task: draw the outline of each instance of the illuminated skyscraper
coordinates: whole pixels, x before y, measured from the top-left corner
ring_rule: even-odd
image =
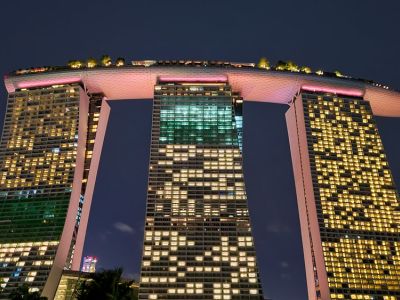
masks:
[[[92,256],[85,256],[83,260],[82,268],[81,270],[82,272],[93,273],[96,271],[97,258]]]
[[[250,224],[243,176],[242,159],[238,132],[242,130],[242,122],[236,122],[241,116],[242,99],[232,93],[231,87],[225,82],[162,82],[155,86],[148,195],[140,290],[138,299],[263,299],[259,280],[253,239]]]
[[[381,299],[385,300],[400,299],[400,201],[386,157],[369,102],[357,97],[303,91],[297,96],[287,114],[287,118],[298,199],[309,294],[309,299]]]
[[[73,85],[51,86],[38,89],[20,90],[9,95],[6,115],[1,143],[0,162],[0,258],[0,276],[3,281],[3,295],[15,288],[23,283],[28,283],[31,291],[46,291],[50,288],[52,294],[56,283],[47,278],[59,278],[63,269],[72,267],[83,202],[83,198],[93,146],[98,117],[99,98],[95,96],[90,98],[77,83]],[[79,267],[80,262],[74,264]]]
[[[109,101],[128,99],[148,99],[154,103],[145,231],[141,276],[140,299],[262,299],[262,295],[247,204],[242,165],[242,101],[257,101],[290,105],[287,118],[301,225],[308,287],[310,300],[360,299],[377,300],[400,300],[400,216],[399,199],[373,116],[400,117],[400,93],[379,84],[321,72],[310,74],[291,68],[292,72],[257,68],[255,64],[201,61],[134,61],[129,67],[119,60],[118,64],[99,67],[75,62],[68,67],[44,67],[17,71],[6,76],[5,83],[9,95],[0,149],[0,299],[8,298],[6,294],[24,284],[53,300],[59,284],[65,290],[68,281],[60,280],[63,270],[79,270],[96,177],[110,110]]]

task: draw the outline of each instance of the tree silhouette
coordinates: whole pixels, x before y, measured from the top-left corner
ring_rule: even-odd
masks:
[[[295,72],[299,72],[300,70],[300,68],[294,62],[290,61],[283,61],[279,60],[276,65],[275,68],[277,70],[288,71]]]
[[[260,59],[257,65],[258,67],[259,68],[270,69],[270,64],[268,60],[264,57],[260,58]]]
[[[87,67],[91,68],[96,67],[97,63],[96,59],[92,57],[88,59],[87,58],[86,65]]]
[[[117,268],[113,270],[105,270],[101,272],[91,274],[90,279],[82,282],[78,288],[76,296],[78,300],[137,300],[137,292],[131,286],[134,281],[122,281],[121,277],[123,272],[123,268]]]
[[[275,68],[277,70],[285,70],[287,65],[287,62],[280,60],[276,63]]]
[[[81,61],[77,60],[71,60],[68,62],[68,66],[71,68],[80,68],[84,65],[83,64]]]
[[[312,72],[310,67],[304,66],[302,66],[300,70],[302,70],[300,71],[308,74]]]
[[[117,57],[115,64],[117,67],[122,66],[126,65],[125,64],[125,59],[120,57],[118,59]]]
[[[100,60],[102,65],[105,66],[110,66],[112,63],[111,57],[108,55],[104,55],[100,58],[102,59]]]

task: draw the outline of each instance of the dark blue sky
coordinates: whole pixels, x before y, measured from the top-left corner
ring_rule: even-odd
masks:
[[[109,54],[114,58],[122,56],[128,61],[135,59],[211,59],[255,62],[263,55],[273,62],[280,60],[292,60],[299,64],[328,71],[339,70],[348,75],[376,80],[400,90],[400,40],[398,31],[400,27],[400,1],[371,1],[367,0],[305,1],[286,0],[274,1],[205,0],[201,1],[184,0],[108,1],[27,1],[3,1],[0,5],[0,75],[19,68],[47,65],[61,65],[72,59],[84,59]],[[245,103],[244,157],[245,177],[264,293],[275,300],[303,300],[307,298],[295,193],[284,113],[288,107],[270,104]],[[138,274],[139,268],[145,202],[151,117],[151,101],[116,101],[111,104],[112,110],[96,186],[84,254],[98,255],[101,267],[123,266],[127,274]],[[378,118],[378,123],[397,185],[400,186],[400,145],[398,139],[400,128],[400,119]],[[3,118],[6,97],[4,86],[0,91],[0,113]]]

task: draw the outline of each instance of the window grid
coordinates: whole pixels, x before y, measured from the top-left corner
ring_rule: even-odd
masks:
[[[242,125],[235,116],[235,112],[241,117],[241,98],[231,92],[230,86],[223,84],[163,84],[155,87],[150,165],[144,246],[142,263],[139,299],[263,299],[259,279],[253,240],[248,212],[242,165],[241,142],[237,136]]]
[[[0,273],[5,294],[23,283],[27,283],[32,291],[41,291],[46,281],[56,254],[61,233],[63,229],[70,198],[75,167],[76,153],[78,138],[80,85],[65,85],[29,90],[20,90],[9,95],[2,137],[0,145]]]
[[[399,234],[400,218],[399,199],[383,147],[369,103],[363,99],[310,93],[303,93],[302,95],[311,171],[325,263],[329,286],[332,299],[373,299],[391,300],[400,298],[400,241]]]

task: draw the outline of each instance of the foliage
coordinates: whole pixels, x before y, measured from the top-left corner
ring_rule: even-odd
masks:
[[[104,55],[102,56],[100,61],[102,66],[110,66],[112,63],[111,57],[108,55]]]
[[[257,68],[270,69],[270,64],[268,60],[264,57],[260,58],[260,59],[257,65],[259,67]]]
[[[71,68],[75,68],[73,69],[80,68],[84,65],[83,64],[81,61],[77,60],[71,60],[68,62],[68,66]]]
[[[275,68],[277,70],[285,70],[286,64],[286,62],[281,60],[280,60],[276,63]]]
[[[97,66],[97,62],[95,58],[91,57],[88,60],[87,58],[86,65],[89,68],[93,68]]]
[[[20,287],[12,292],[9,296],[11,300],[46,300],[49,298],[45,297],[41,297],[40,293],[36,291],[37,292],[29,292],[29,288],[27,284],[20,286]]]
[[[278,61],[275,67],[276,70],[282,70],[295,72],[299,72],[300,70],[300,69],[294,62],[290,61],[280,61],[282,60]]]
[[[95,273],[92,274],[89,280],[82,282],[78,289],[77,294],[77,299],[80,300],[137,300],[137,294],[131,286],[133,281],[122,282],[121,277],[123,272],[122,268],[117,268],[113,270],[105,270],[101,272]]]
[[[300,71],[308,74],[312,72],[311,68],[306,66],[302,66],[300,70],[302,70]]]
[[[336,70],[335,72],[334,72],[337,77],[344,77],[344,76],[341,72]]]
[[[118,59],[117,57],[115,64],[117,67],[124,66],[125,64],[125,59],[120,57]]]

